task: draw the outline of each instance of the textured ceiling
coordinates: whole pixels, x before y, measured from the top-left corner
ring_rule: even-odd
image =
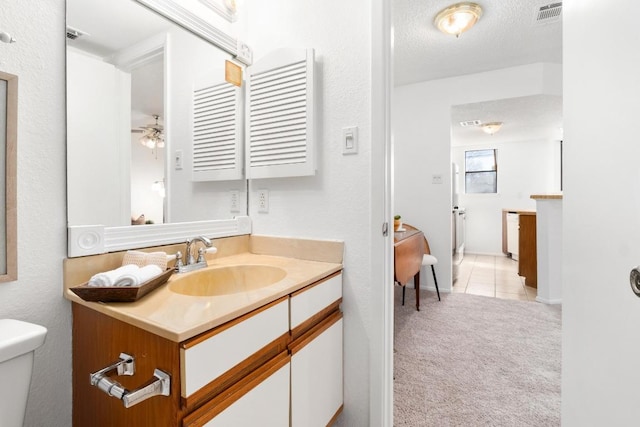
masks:
[[[133,0],[67,0],[67,25],[89,34],[74,40],[68,40],[68,45],[93,54],[100,57],[107,57],[120,50],[143,40],[153,35],[163,32],[172,25],[169,21],[147,9]]]
[[[538,8],[554,2],[547,0],[477,0],[484,10],[483,16],[475,26],[458,38],[441,33],[433,24],[433,19],[439,11],[456,2],[456,0],[394,0],[394,69],[396,86],[423,81],[474,73],[539,62],[562,63],[562,26],[560,21],[546,24],[535,24]]]
[[[68,45],[101,58],[107,62],[111,62],[111,55],[150,37],[165,31],[173,25],[167,20],[132,0],[67,0],[67,25],[88,34],[75,40],[66,39]],[[133,129],[153,122],[152,114],[158,114],[162,124],[164,114],[163,89],[164,83],[163,60],[159,59],[132,72],[131,120]]]
[[[475,26],[458,38],[441,33],[433,24],[434,17],[441,10],[457,2],[457,0],[394,0],[394,72],[395,84],[399,85],[475,73],[540,62],[562,63],[562,25],[561,20],[544,24],[535,23],[539,8],[554,2],[547,0],[475,0],[484,10],[483,16]],[[562,97],[540,95],[457,106],[452,107],[452,121],[451,136],[452,146],[527,140],[562,138]],[[479,126],[461,127],[459,121],[480,120],[485,123],[495,121],[504,122],[503,128],[493,136],[485,134]]]
[[[504,142],[540,140],[558,140],[562,138],[562,100],[561,96],[541,95],[530,96],[455,106],[452,109],[451,145],[456,146]],[[484,123],[501,120],[504,124],[498,133],[491,135],[485,134],[479,126],[473,126],[461,127],[460,121],[480,120]]]

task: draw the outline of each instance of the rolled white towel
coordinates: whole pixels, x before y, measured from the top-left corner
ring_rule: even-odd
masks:
[[[113,286],[116,282],[122,275],[129,274],[140,269],[136,265],[130,264],[129,265],[125,265],[116,269],[96,274],[90,278],[88,285],[98,287],[108,287]]]
[[[114,282],[114,286],[123,287],[134,287],[139,286],[143,283],[162,273],[162,269],[156,265],[150,264],[134,271],[128,272],[122,275]]]

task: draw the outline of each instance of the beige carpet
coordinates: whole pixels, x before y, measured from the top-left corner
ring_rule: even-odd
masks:
[[[505,300],[466,294],[443,294],[439,303],[434,293],[422,292],[420,313],[415,310],[415,293],[408,289],[405,307],[400,302],[401,288],[396,286],[395,317],[394,386],[394,426],[510,426],[560,426],[561,316],[560,307],[531,302]]]

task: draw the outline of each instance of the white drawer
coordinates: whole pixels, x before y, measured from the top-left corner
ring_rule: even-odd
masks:
[[[290,303],[291,307],[290,324],[290,329],[293,330],[315,315],[331,305],[340,301],[342,297],[342,273],[341,273],[318,282],[300,290],[291,295]]]
[[[287,299],[283,299],[265,309],[259,309],[247,316],[231,322],[232,326],[223,325],[213,330],[211,336],[191,346],[188,341],[180,350],[181,366],[181,393],[184,398],[188,397],[275,340],[288,333],[289,327],[289,308]]]

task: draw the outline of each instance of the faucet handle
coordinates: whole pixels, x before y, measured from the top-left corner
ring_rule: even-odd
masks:
[[[198,250],[198,254],[197,263],[204,262],[205,262],[205,260],[204,255],[205,251],[204,247],[200,247]]]
[[[182,259],[182,253],[179,251],[177,251],[175,255],[176,263],[175,262],[175,267],[178,268],[182,267],[184,265]]]

